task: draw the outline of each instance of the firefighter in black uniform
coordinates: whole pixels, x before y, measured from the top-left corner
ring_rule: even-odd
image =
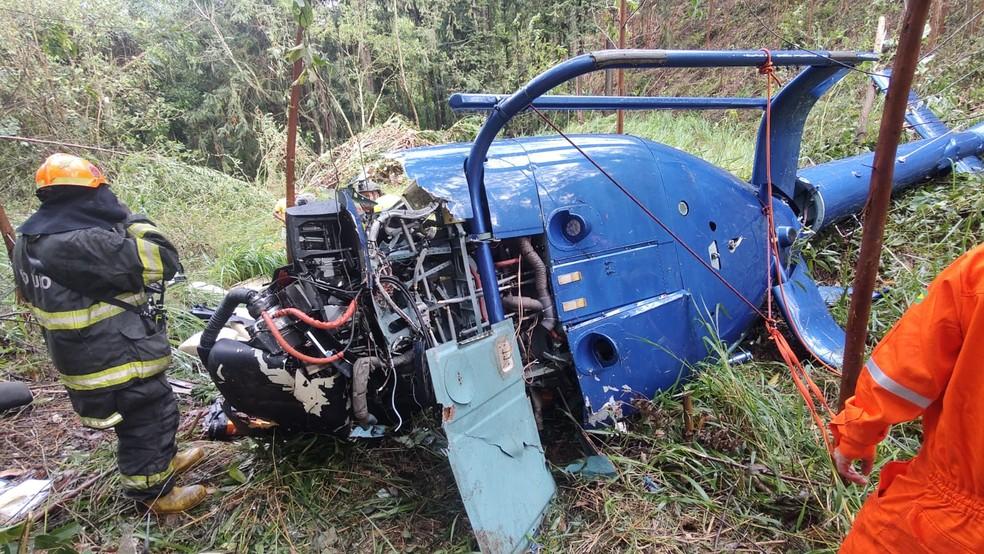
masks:
[[[58,153],[47,159],[35,175],[41,207],[20,227],[13,260],[17,285],[41,325],[51,359],[59,371],[74,408],[85,426],[97,429],[114,429],[118,437],[118,467],[126,494],[160,513],[182,512],[198,504],[207,496],[204,486],[174,487],[175,476],[201,459],[204,453],[200,447],[177,454],[176,439],[179,417],[176,399],[164,373],[170,362],[170,349],[162,313],[156,313],[147,293],[175,275],[180,268],[176,249],[145,216],[130,213],[111,191],[98,167],[79,157]]]

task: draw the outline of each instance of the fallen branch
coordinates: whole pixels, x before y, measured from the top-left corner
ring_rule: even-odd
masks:
[[[95,483],[107,477],[114,469],[107,469],[84,482],[76,488],[67,492],[59,497],[58,500],[50,503],[46,506],[43,513],[46,513],[55,508],[60,506],[66,502],[71,500],[90,487]]]
[[[51,145],[91,150],[110,153],[120,155],[127,155],[132,153],[124,151],[88,145],[50,140],[10,135],[0,135],[0,140],[24,142]]]
[[[791,476],[776,472],[766,466],[759,464],[745,464],[731,460],[708,455],[695,450],[689,450],[688,452],[696,456],[707,460],[725,464],[743,470],[754,473],[763,473],[780,479],[803,484],[814,484],[814,481],[807,479]]]

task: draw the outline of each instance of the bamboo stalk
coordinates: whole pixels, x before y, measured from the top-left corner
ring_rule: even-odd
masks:
[[[627,9],[626,0],[620,0],[619,7],[619,26],[618,49],[625,49],[625,39],[626,29]],[[620,67],[617,71],[617,90],[619,96],[625,96],[624,70]],[[624,133],[624,110],[617,110],[617,127],[616,132],[620,134]]]

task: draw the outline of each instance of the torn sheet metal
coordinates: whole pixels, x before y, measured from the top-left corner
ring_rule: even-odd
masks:
[[[563,470],[566,474],[589,481],[602,479],[609,480],[615,479],[618,475],[617,471],[614,465],[608,457],[600,455],[595,455],[579,459],[566,466]]]
[[[489,553],[512,553],[526,550],[545,510],[555,492],[555,484],[546,464],[531,405],[525,391],[519,352],[511,319],[492,326],[492,335],[461,344],[446,343],[427,352],[435,394],[443,409],[443,426],[447,435],[449,460],[473,529],[482,551]]]

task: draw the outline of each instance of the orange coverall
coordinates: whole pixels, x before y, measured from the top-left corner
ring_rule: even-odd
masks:
[[[882,469],[877,491],[869,496],[842,546],[841,553],[905,552],[984,553],[984,245],[980,245],[954,262],[933,281],[925,298],[910,308],[876,348],[859,377],[856,392],[831,422],[836,448],[849,459],[873,458],[877,443],[885,438],[890,425],[923,416],[923,444],[917,456],[907,462],[890,462]]]

